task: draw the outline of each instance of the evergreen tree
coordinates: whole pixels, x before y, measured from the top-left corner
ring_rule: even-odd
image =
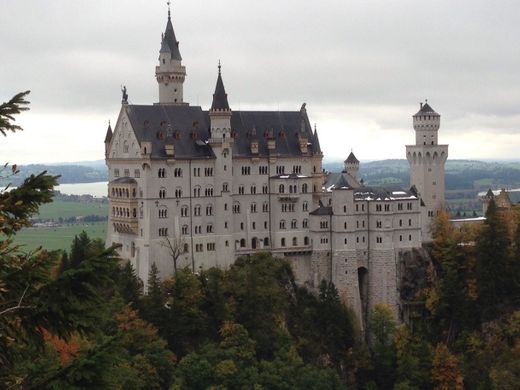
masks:
[[[91,241],[86,232],[82,231],[80,234],[74,237],[73,242],[71,246],[70,262],[72,268],[77,268],[88,256],[91,250],[90,249]]]
[[[509,280],[511,248],[507,230],[503,217],[497,210],[495,202],[490,200],[486,214],[486,220],[477,241],[476,271],[478,291],[478,300],[483,318],[487,320],[495,318],[504,302],[508,302],[509,298],[508,294]]]

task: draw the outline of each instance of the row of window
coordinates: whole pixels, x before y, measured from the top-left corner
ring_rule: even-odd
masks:
[[[291,229],[297,229],[298,227],[298,223],[296,219],[292,219],[291,222],[290,227],[291,225]],[[279,226],[281,230],[286,229],[286,221],[282,219],[281,221],[280,219]],[[308,228],[308,219],[304,219],[302,222],[302,228]]]
[[[116,168],[114,170],[114,177],[118,178],[119,176],[120,178],[120,169]],[[128,169],[124,169],[123,174],[124,177],[130,177],[130,170]],[[134,176],[135,178],[139,178],[140,176],[140,171],[139,169],[135,169],[134,172]]]
[[[128,208],[116,207],[112,207],[112,215],[113,217],[117,217],[130,218],[132,215],[132,218],[136,218],[137,211],[135,208],[131,210]]]
[[[117,188],[113,187],[111,190],[111,197],[114,198],[130,198],[130,192],[128,188]],[[136,190],[134,187],[131,192],[132,199],[136,197]]]

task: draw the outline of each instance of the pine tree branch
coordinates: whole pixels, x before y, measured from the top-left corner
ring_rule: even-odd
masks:
[[[25,91],[17,94],[11,99],[7,102],[0,104],[0,132],[6,137],[8,131],[14,132],[24,130],[13,122],[15,121],[14,115],[18,114],[29,109],[28,106],[29,102],[25,98],[31,91]]]
[[[29,288],[29,284],[25,289],[16,306],[11,307],[6,309],[2,311],[0,311],[0,316],[2,316],[14,311],[26,309],[31,309],[34,307],[30,306],[22,305],[23,300]]]

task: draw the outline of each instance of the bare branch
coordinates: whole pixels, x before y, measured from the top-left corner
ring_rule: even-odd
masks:
[[[23,300],[29,288],[29,284],[25,289],[16,306],[11,307],[6,309],[2,311],[0,311],[0,316],[2,316],[11,312],[19,310],[27,309],[31,309],[34,307],[30,306],[26,306],[22,305]]]

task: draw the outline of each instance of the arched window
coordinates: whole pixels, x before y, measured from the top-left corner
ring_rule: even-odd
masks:
[[[293,237],[292,241],[292,245],[295,246],[297,246],[298,242],[297,237]]]
[[[166,190],[163,186],[159,191],[159,198],[163,199],[166,198]]]
[[[308,191],[308,187],[307,183],[304,183],[302,186],[302,193],[307,193]]]
[[[200,197],[201,192],[201,188],[200,186],[196,186],[193,190],[194,195],[192,196],[196,197]]]
[[[283,193],[285,192],[285,188],[283,184],[280,184],[279,187],[279,193]]]
[[[269,238],[267,237],[265,237],[263,241],[263,243],[264,247],[270,246],[269,245]]]
[[[175,198],[181,198],[182,196],[182,189],[181,187],[177,187],[175,190]]]
[[[286,240],[285,238],[281,238],[281,246],[284,247],[286,246]]]
[[[304,244],[305,246],[309,245],[309,237],[305,236],[307,237],[304,237]]]
[[[279,227],[280,225],[280,229],[284,229],[286,228],[285,221],[286,220],[280,220]]]
[[[188,225],[183,225],[182,228],[182,235],[188,235]]]
[[[242,248],[246,247],[246,241],[244,238],[240,240],[240,247]]]

